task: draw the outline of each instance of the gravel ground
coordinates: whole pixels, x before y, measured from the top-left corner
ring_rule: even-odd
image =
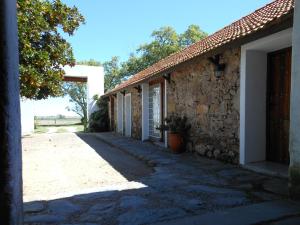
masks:
[[[134,178],[152,171],[144,165],[145,164],[122,152],[111,151],[110,147],[94,138],[89,141],[98,147],[96,150],[80,138],[74,133],[64,133],[54,134],[38,134],[28,137],[22,138],[23,146],[23,176],[24,200],[25,202],[37,200],[49,200],[81,193],[90,192],[90,189],[102,188],[119,184],[125,184],[129,183],[128,179],[114,168],[109,162],[111,160],[126,159],[124,167],[130,164],[132,168],[139,167],[139,174],[132,174]],[[97,151],[104,155],[109,155],[106,160],[97,153]],[[123,164],[119,160],[117,164]],[[97,145],[94,141],[99,142]]]

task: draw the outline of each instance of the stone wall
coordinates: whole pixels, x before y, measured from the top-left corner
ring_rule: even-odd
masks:
[[[116,126],[117,128],[117,98],[113,96],[110,97],[113,98],[113,105],[111,109],[108,111],[110,111],[110,120],[111,120],[110,123],[112,126],[110,127],[110,131],[112,131],[116,132],[117,130]],[[111,106],[112,103],[111,100],[109,105]],[[111,113],[112,112],[113,110],[113,113]]]
[[[142,95],[141,91],[140,94],[137,89],[133,88],[132,88],[128,91],[131,93],[131,97],[132,115],[132,137],[136,139],[141,139],[142,131],[142,100],[141,95]]]
[[[117,99],[118,98],[114,97],[114,117],[113,115],[114,123],[114,130],[116,133],[117,129]]]
[[[175,112],[181,115],[186,115],[192,126],[190,133],[190,140],[187,145],[188,151],[195,151],[202,155],[206,156],[210,158],[214,158],[233,163],[238,163],[239,155],[239,95],[240,61],[240,48],[226,50],[222,55],[221,61],[226,64],[226,68],[224,74],[221,78],[217,79],[214,74],[214,65],[205,57],[198,58],[177,67],[171,75],[171,81],[168,85],[167,92],[168,102],[168,114]]]

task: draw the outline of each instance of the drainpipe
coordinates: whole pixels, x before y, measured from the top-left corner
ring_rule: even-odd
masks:
[[[300,131],[299,133],[300,125],[300,94],[299,90],[300,84],[300,31],[300,0],[296,0],[295,3],[294,17],[293,32],[292,55],[292,64],[291,87],[291,95],[290,118],[290,156],[289,179],[289,191],[291,199],[300,199]]]

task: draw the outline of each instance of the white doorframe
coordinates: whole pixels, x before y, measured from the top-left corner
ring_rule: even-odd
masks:
[[[285,48],[290,47],[292,42],[292,30],[291,28],[268,36],[249,43],[241,47],[240,81],[240,164],[245,164],[255,162],[264,161],[266,157],[266,104],[267,98],[266,94],[267,84],[267,53]]]
[[[127,93],[125,96],[124,101],[125,108],[124,111],[125,117],[124,115],[125,121],[125,136],[130,137],[131,137],[132,131],[131,132],[132,128],[132,115],[131,117],[132,113],[131,100],[131,93]],[[129,104],[126,100],[126,98],[129,98]],[[128,114],[126,113],[129,112]]]

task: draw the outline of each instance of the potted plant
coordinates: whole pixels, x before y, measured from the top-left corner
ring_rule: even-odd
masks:
[[[169,117],[165,118],[165,120],[166,124],[161,125],[158,129],[163,130],[168,130],[168,142],[171,149],[174,153],[179,153],[183,152],[185,145],[187,137],[188,132],[191,127],[191,125],[187,123],[187,117],[185,116],[180,116],[175,114],[171,114]]]

